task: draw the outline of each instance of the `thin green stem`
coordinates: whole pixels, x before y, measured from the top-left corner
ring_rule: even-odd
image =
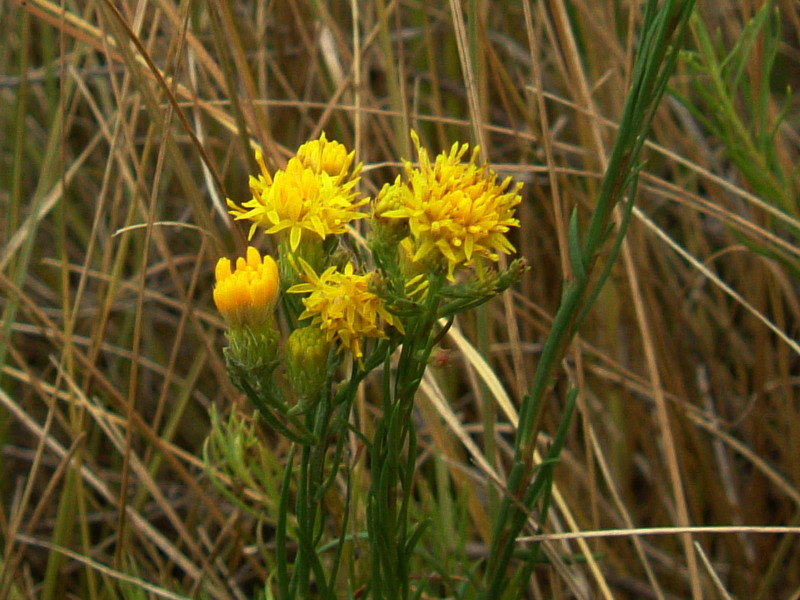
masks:
[[[574,276],[567,284],[549,336],[545,343],[530,391],[523,401],[520,412],[513,467],[508,480],[509,495],[504,498],[495,523],[493,540],[486,568],[486,586],[479,596],[484,599],[499,597],[507,583],[505,576],[517,536],[527,520],[527,514],[541,495],[542,480],[538,477],[531,484],[531,475],[534,469],[533,458],[545,404],[544,398],[556,371],[587,310],[610,273],[610,268],[603,269],[598,280],[593,282],[592,273],[610,231],[614,209],[635,186],[638,170],[638,158],[654,115],[674,66],[678,51],[694,4],[693,0],[665,2],[660,8],[655,0],[651,0],[646,7],[639,51],[634,65],[631,88],[627,97],[618,134],[584,238],[580,239],[577,217],[571,219],[569,247]],[[625,232],[622,228],[612,249],[615,256]],[[567,426],[570,412],[562,417],[561,429]]]

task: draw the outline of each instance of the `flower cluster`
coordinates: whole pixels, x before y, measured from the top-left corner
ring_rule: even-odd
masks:
[[[306,309],[299,318],[312,318],[311,324],[316,325],[325,332],[327,341],[339,341],[342,347],[351,351],[357,360],[361,360],[363,356],[362,339],[367,338],[387,338],[379,322],[379,317],[402,332],[403,328],[401,321],[387,310],[382,299],[368,289],[372,273],[364,275],[356,274],[352,263],[348,263],[342,272],[334,265],[318,276],[307,264],[302,263],[308,283],[296,285],[289,289],[288,293],[309,293],[309,297],[302,299]]]
[[[361,209],[371,201],[358,193],[361,165],[354,163],[354,153],[324,135],[301,146],[284,168],[270,173],[260,152],[255,152],[260,174],[250,177],[251,198],[240,204],[227,200],[234,219],[251,221],[250,238],[257,229],[278,236],[279,263],[249,246],[246,257],[237,259],[234,271],[228,259],[220,259],[216,271],[215,302],[231,330],[269,324],[281,286],[290,294],[284,301],[292,331],[285,345],[286,374],[298,398],[309,400],[327,378],[329,351],[346,352],[361,366],[374,340],[389,340],[392,347],[400,343],[410,318],[436,306],[474,306],[495,294],[499,288],[492,281],[504,282],[510,278],[485,279],[484,261],[498,261],[498,254],[515,251],[505,234],[520,224],[513,214],[520,201],[520,184],[513,184],[509,178],[499,182],[495,171],[477,162],[477,147],[465,161],[469,146],[456,144],[432,161],[415,132],[411,133],[419,157],[418,167],[406,161],[404,176],[384,185],[372,203],[368,237],[371,259],[356,255],[339,245],[336,236],[344,234],[352,223],[367,216]],[[451,293],[441,287],[445,279],[454,284],[456,272],[477,263],[480,276],[452,286]],[[442,281],[434,288],[429,285],[432,280]]]
[[[258,177],[250,177],[251,199],[238,206],[229,199],[228,204],[236,220],[251,220],[250,238],[258,227],[263,227],[268,234],[281,233],[288,236],[289,245],[292,251],[297,250],[305,231],[323,240],[328,236],[345,233],[348,222],[365,217],[357,209],[367,203],[368,199],[359,199],[355,188],[359,180],[360,164],[351,171],[354,153],[347,153],[343,145],[334,141],[329,142],[323,133],[320,139],[304,144],[288,162],[285,169],[277,171],[274,176],[270,175],[261,153],[256,151],[256,159],[261,171]]]
[[[479,149],[475,148],[468,163],[461,162],[470,147],[466,144],[453,144],[449,153],[441,153],[432,164],[426,149],[422,147],[416,133],[412,132],[412,138],[418,152],[419,167],[415,168],[406,162],[407,183],[397,181],[393,186],[410,189],[410,193],[395,192],[393,196],[403,198],[402,206],[383,213],[383,217],[407,221],[410,228],[413,245],[413,262],[429,258],[446,261],[448,279],[454,281],[455,268],[471,265],[476,256],[496,261],[498,257],[497,252],[510,253],[515,251],[506,236],[510,228],[519,226],[519,222],[514,216],[515,207],[520,203],[520,183],[512,186],[510,176],[498,184],[496,173],[487,166],[479,166],[476,162]]]

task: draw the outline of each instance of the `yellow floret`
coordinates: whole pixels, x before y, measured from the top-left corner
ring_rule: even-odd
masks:
[[[239,328],[245,325],[259,325],[271,319],[280,288],[280,282],[277,263],[271,256],[266,255],[262,258],[257,249],[248,246],[246,258],[240,257],[236,259],[235,271],[231,267],[231,261],[227,258],[220,258],[215,268],[216,284],[213,294],[215,304],[229,326]]]
[[[348,153],[344,145],[334,140],[327,140],[324,131],[318,140],[312,140],[300,146],[296,155],[305,167],[309,168],[315,173],[324,173],[336,177],[344,177],[352,164],[355,152]],[[357,165],[353,177],[357,175],[361,165]]]
[[[382,299],[368,289],[372,273],[361,275],[355,273],[352,263],[348,263],[343,272],[334,267],[328,268],[319,276],[305,262],[301,261],[307,282],[293,286],[287,292],[292,293],[310,293],[308,297],[304,298],[305,311],[300,315],[301,319],[312,318],[311,324],[319,327],[326,335],[327,341],[340,341],[340,349],[349,349],[357,360],[363,359],[363,338],[387,338],[380,321],[393,326],[402,331],[402,324],[398,318],[387,310]]]

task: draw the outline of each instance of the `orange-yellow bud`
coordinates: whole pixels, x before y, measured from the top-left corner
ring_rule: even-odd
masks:
[[[216,282],[213,295],[216,306],[225,319],[229,327],[240,328],[245,325],[253,326],[262,324],[271,318],[277,299],[280,287],[280,280],[276,261],[268,254],[262,258],[257,249],[248,246],[246,257],[237,257],[235,270],[231,270],[231,261],[226,258],[220,258],[215,268]]]

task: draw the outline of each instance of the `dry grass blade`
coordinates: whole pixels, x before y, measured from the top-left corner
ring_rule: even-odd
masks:
[[[579,274],[570,253],[570,213],[581,231],[592,215],[628,94],[644,19],[642,3],[463,1],[210,2],[107,0],[14,0],[0,4],[0,404],[0,597],[238,598],[286,595],[277,583],[282,567],[291,581],[300,544],[297,514],[286,521],[283,565],[279,559],[279,508],[299,492],[279,493],[293,445],[253,411],[231,381],[223,354],[225,321],[212,304],[215,261],[239,255],[247,242],[275,255],[275,240],[230,219],[227,197],[239,205],[251,197],[257,147],[273,174],[302,143],[324,132],[362,160],[358,190],[372,198],[417,158],[407,130],[413,126],[432,156],[460,142],[477,143],[501,182],[507,175],[525,184],[508,238],[530,267],[504,296],[460,315],[437,349],[411,411],[419,448],[410,477],[409,524],[427,523],[409,560],[409,590],[426,598],[459,598],[481,593],[496,513],[508,491],[521,412],[565,289]],[[526,512],[510,561],[536,558],[521,593],[524,598],[798,598],[800,586],[800,277],[800,103],[785,91],[800,86],[796,11],[790,2],[722,1],[697,5],[692,38],[681,54],[645,144],[628,235],[606,283],[563,361],[555,364],[541,413],[541,437],[526,456],[541,470],[573,388],[578,388],[576,420],[564,434],[548,517]],[[369,492],[380,471],[371,454],[383,407],[379,366],[360,388],[339,470],[319,505],[322,550],[308,595],[323,594],[320,574],[340,560],[330,586],[338,595],[370,596]],[[370,260],[369,218],[348,232],[340,254]]]

